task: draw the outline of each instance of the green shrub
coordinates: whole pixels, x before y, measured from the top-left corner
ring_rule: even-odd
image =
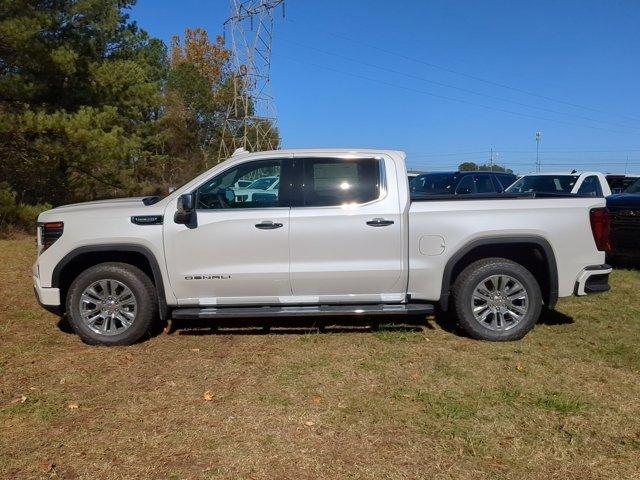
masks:
[[[39,214],[44,211],[53,208],[48,204],[41,204],[31,205],[21,204],[16,202],[16,194],[6,182],[0,182],[0,234],[4,235],[15,230],[19,230],[30,233],[35,232],[35,225]]]

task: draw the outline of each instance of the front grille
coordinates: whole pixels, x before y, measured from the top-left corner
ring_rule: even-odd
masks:
[[[640,225],[640,209],[624,208],[619,209],[610,209],[610,215],[612,224],[627,225]]]
[[[640,209],[632,208],[618,208],[610,209],[611,229],[611,235],[614,248],[614,251],[620,252],[622,250],[640,250]]]

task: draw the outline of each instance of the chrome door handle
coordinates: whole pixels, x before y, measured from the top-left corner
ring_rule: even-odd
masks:
[[[271,221],[263,221],[263,222],[256,224],[255,227],[259,229],[266,230],[270,230],[279,228],[283,227],[283,223],[275,223]]]
[[[367,225],[374,227],[380,227],[389,226],[394,224],[394,221],[381,218],[375,218],[371,220],[366,222]]]

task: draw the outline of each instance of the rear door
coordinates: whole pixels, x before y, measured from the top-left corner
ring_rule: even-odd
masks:
[[[292,206],[290,216],[290,277],[294,301],[315,303],[328,302],[390,302],[403,300],[406,280],[402,278],[403,269],[402,224],[396,174],[392,159],[386,158],[351,158],[332,156],[321,156],[310,158],[295,158],[295,162],[300,188]]]

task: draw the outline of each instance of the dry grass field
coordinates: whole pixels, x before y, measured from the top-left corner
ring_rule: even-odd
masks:
[[[499,345],[466,339],[439,320],[429,319],[419,328],[390,327],[373,332],[365,328],[341,328],[318,334],[317,330],[288,329],[265,334],[258,330],[180,329],[172,335],[161,334],[132,347],[106,349],[86,346],[35,303],[30,277],[35,247],[33,238],[0,241],[0,293],[3,305],[0,317],[0,478],[167,479],[249,478],[254,479],[487,479],[640,479],[640,272],[620,270],[612,275],[613,293],[586,299],[565,301],[522,341]]]

